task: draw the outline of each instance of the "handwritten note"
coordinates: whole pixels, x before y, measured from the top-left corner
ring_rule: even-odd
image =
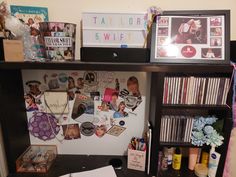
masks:
[[[145,171],[145,167],[146,155],[146,151],[141,151],[128,149],[128,166],[127,168],[141,171]]]

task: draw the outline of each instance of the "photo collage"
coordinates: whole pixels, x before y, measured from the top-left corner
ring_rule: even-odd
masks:
[[[140,117],[144,119],[144,106],[140,106],[140,104],[144,104],[144,88],[139,83],[143,76],[138,73],[124,73],[84,71],[70,71],[72,72],[62,71],[41,72],[34,76],[30,76],[30,71],[23,71],[24,81],[25,101],[28,120],[28,127],[31,136],[39,142],[43,142],[57,139],[60,142],[68,140],[82,140],[88,138],[88,137],[99,138],[111,136],[112,137],[119,137],[126,131],[130,129],[135,132],[136,127],[130,127],[130,125],[135,125]]]
[[[202,17],[188,16],[161,16],[158,20],[156,24],[156,30],[155,59],[190,59],[213,60],[224,60],[224,47],[225,49],[224,38],[225,29],[224,22],[224,16],[206,16]]]

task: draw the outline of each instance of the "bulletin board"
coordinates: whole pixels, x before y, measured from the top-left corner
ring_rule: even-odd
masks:
[[[147,73],[141,72],[115,72],[93,71],[82,71],[32,70],[22,70],[23,85],[25,94],[24,96],[31,144],[57,145],[59,154],[79,154],[102,155],[124,155],[127,150],[128,144],[133,136],[140,137],[143,135],[144,127],[146,123],[145,115],[146,97]]]

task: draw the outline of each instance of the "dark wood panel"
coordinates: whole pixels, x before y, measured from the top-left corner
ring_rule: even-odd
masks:
[[[156,72],[179,73],[201,73],[203,72],[207,74],[208,73],[232,73],[233,67],[229,65],[216,65],[210,64],[212,65],[200,64],[194,64],[194,68],[192,64],[167,64],[145,63],[124,63],[92,62],[83,62],[79,61],[67,62],[4,62],[0,61],[0,69],[43,69],[66,70],[86,70],[109,71],[135,71]]]
[[[213,109],[220,110],[225,110],[230,111],[231,107],[230,109],[227,105],[197,105],[191,104],[193,105],[177,104],[165,104],[161,107],[164,109],[204,109],[208,110],[209,108],[209,110]]]
[[[0,70],[0,100],[1,98],[0,105],[1,109],[0,110],[0,119],[2,126],[3,135],[5,148],[7,159],[8,167],[10,172],[15,172],[15,162],[21,153],[25,151],[25,150],[30,144],[29,134],[27,126],[27,119],[26,115],[23,95],[24,95],[20,70],[13,70],[9,72],[8,71]]]
[[[158,174],[158,177],[197,177],[194,173],[194,171],[189,170],[188,167],[188,158],[182,158],[181,163],[181,169],[179,170],[174,170],[171,165],[167,168],[169,169],[165,171],[161,171],[161,169]]]
[[[89,156],[85,155],[58,155],[58,156],[55,161],[55,162],[51,167],[48,173],[43,174],[31,173],[13,173],[8,176],[9,177],[33,177],[31,176],[38,177],[56,177],[70,173],[77,172],[85,171],[87,170],[91,170],[109,165],[109,161],[112,159],[117,158],[121,160],[122,160],[122,169],[116,170],[115,171],[117,175],[117,177],[148,177],[148,175],[144,172],[133,170],[127,169],[127,157],[125,156],[97,156],[93,155]]]

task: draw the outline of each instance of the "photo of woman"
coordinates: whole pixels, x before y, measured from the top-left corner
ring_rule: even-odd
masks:
[[[69,76],[68,79],[68,92],[69,100],[73,100],[75,96],[76,87],[75,84],[74,78]]]
[[[79,125],[77,124],[69,124],[67,125],[62,125],[64,138],[66,140],[79,139],[81,137],[80,132]]]
[[[202,58],[219,58],[217,59],[221,58],[221,49],[219,48],[203,48],[201,52],[202,52]]]
[[[96,128],[95,132],[96,136],[100,137],[100,138],[104,136],[107,130],[107,129],[105,125],[99,125],[101,126],[96,126]]]
[[[171,35],[173,43],[180,44],[206,44],[207,42],[207,19],[205,18],[172,18],[171,33]]]
[[[139,89],[139,84],[138,80],[135,76],[131,76],[127,81],[127,88],[131,95],[135,96],[136,97],[140,97],[141,95]]]
[[[38,107],[35,102],[35,98],[30,94],[26,94],[24,97],[26,104],[27,104],[26,109],[28,112],[34,111],[38,110]]]
[[[128,115],[128,113],[124,111],[125,109],[125,105],[124,101],[121,101],[118,107],[118,111],[117,111],[113,114],[113,118],[118,118],[127,117]]]
[[[112,94],[111,101],[109,105],[110,110],[117,111],[118,109],[117,102],[118,96],[118,92],[113,92]]]

